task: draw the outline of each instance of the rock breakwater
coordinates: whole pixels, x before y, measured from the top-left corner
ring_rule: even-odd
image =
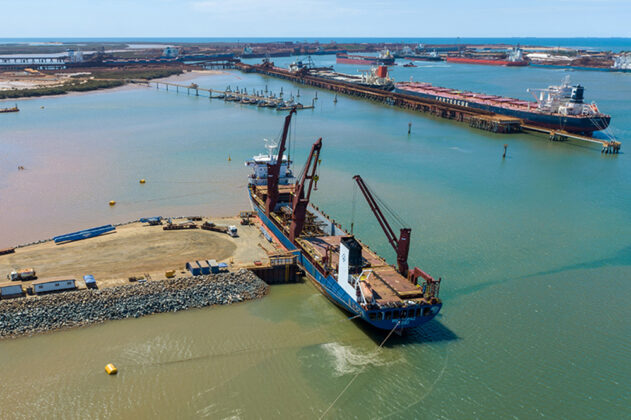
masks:
[[[268,286],[254,274],[246,269],[233,273],[223,273],[214,275],[187,277],[120,286],[98,290],[85,290],[0,301],[0,339],[86,325],[111,320],[138,317],[151,314],[177,311],[214,305],[222,305],[260,298],[267,293]]]

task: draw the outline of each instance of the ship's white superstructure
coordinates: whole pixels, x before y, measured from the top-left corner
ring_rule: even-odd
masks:
[[[588,116],[595,115],[599,113],[598,109],[594,103],[586,105],[583,101],[584,87],[580,85],[571,85],[569,76],[566,76],[561,85],[557,86],[550,86],[546,89],[528,89],[528,92],[532,93],[536,100],[540,111],[547,113],[557,113],[563,115],[583,115]]]
[[[614,64],[612,65],[612,69],[619,70],[631,70],[631,53],[622,53],[614,57]]]
[[[265,139],[267,153],[256,155],[251,159],[245,162],[246,166],[252,167],[253,172],[249,177],[249,184],[254,185],[266,185],[267,183],[268,165],[276,163],[278,144],[269,140]],[[295,179],[291,170],[291,162],[287,155],[283,155],[282,163],[280,168],[279,179],[279,185],[284,185],[293,184]]]

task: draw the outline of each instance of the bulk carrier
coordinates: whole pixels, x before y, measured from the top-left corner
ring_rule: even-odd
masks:
[[[376,56],[372,56],[352,55],[345,53],[340,53],[336,54],[336,64],[348,64],[371,65],[385,65],[389,66],[395,64],[395,57],[388,50],[384,50]]]
[[[564,130],[573,133],[582,133],[590,135],[594,132],[606,129],[610,122],[611,117],[600,112],[595,103],[588,104],[584,103],[584,87],[580,85],[571,85],[567,76],[560,86],[550,86],[546,89],[528,89],[535,96],[536,102],[471,92],[461,91],[453,89],[433,86],[429,83],[411,82],[396,83],[394,92],[433,100],[467,108],[478,109],[521,119],[527,124],[531,124],[548,128]]]
[[[493,57],[458,56],[447,56],[445,60],[452,63],[473,64],[489,65],[508,66],[526,66],[530,63],[523,58],[523,54],[521,49],[516,48],[509,51],[508,55],[505,59]]]
[[[265,228],[270,231],[288,251],[294,254],[310,279],[321,292],[335,304],[352,315],[381,330],[400,331],[418,326],[434,318],[443,306],[439,298],[440,279],[436,280],[418,268],[408,269],[407,259],[411,231],[408,227],[401,229],[398,239],[384,216],[374,195],[359,175],[354,178],[397,255],[397,268],[388,264],[383,258],[371,250],[310,202],[311,193],[317,186],[322,138],[314,143],[303,171],[296,179],[293,175],[290,160],[285,153],[287,135],[293,111],[286,118],[279,144],[267,144],[267,153],[256,155],[245,164],[253,169],[248,182],[248,193],[253,209],[257,213]]]

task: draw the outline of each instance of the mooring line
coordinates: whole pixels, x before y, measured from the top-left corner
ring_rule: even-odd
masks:
[[[365,370],[362,368],[349,382],[346,386],[340,393],[337,397],[324,412],[319,418],[319,420],[323,419],[329,411],[336,403],[348,389],[361,373]],[[398,321],[396,325],[393,328],[388,334],[379,346],[378,349],[381,349],[386,342],[399,325],[401,321]]]

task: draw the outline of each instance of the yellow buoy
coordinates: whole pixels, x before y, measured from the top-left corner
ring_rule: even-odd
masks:
[[[146,180],[145,179],[141,179],[139,182],[141,183],[139,184],[145,184],[146,182]]]
[[[105,366],[105,370],[108,375],[113,375],[117,374],[118,371],[116,367],[111,363]]]
[[[231,158],[229,154],[228,161],[231,161]]]
[[[116,201],[113,201],[113,200],[109,202],[109,204],[110,206],[114,206],[116,203]]]

